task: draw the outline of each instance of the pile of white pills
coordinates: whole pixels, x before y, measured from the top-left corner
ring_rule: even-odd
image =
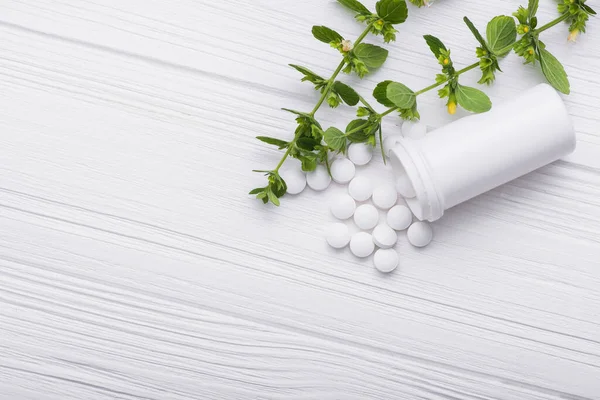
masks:
[[[356,175],[356,167],[368,164],[373,156],[373,146],[355,142],[348,147],[347,158],[338,158],[332,162],[329,171],[323,166],[318,166],[316,170],[306,174],[298,169],[286,169],[281,171],[282,178],[286,181],[289,194],[297,194],[303,191],[307,185],[315,191],[323,191],[329,187],[332,180],[339,184],[348,184],[348,192],[335,197],[330,204],[331,214],[340,221],[329,225],[326,230],[326,241],[333,248],[342,249],[348,246],[352,254],[359,258],[365,258],[374,253],[373,261],[376,269],[384,273],[392,272],[399,264],[399,254],[394,248],[397,244],[399,231],[405,231],[409,243],[416,247],[425,247],[433,240],[433,232],[429,223],[420,221],[413,222],[413,214],[405,204],[398,204],[399,193],[402,198],[411,198],[417,196],[407,176],[398,176],[394,182],[374,187],[372,180],[365,176]],[[402,129],[403,136],[417,141],[426,135],[427,128],[424,124],[405,122]],[[390,136],[383,141],[386,153],[396,144],[397,136]],[[353,221],[360,231],[352,234],[347,221]],[[381,212],[386,216],[380,218]]]

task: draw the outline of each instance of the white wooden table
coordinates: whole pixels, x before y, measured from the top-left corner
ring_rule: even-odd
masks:
[[[295,123],[280,107],[310,110],[318,95],[286,63],[302,63],[327,76],[340,56],[310,36],[312,24],[326,24],[353,38],[363,29],[333,0],[0,0],[0,400],[8,399],[516,399],[600,399],[600,48],[600,20],[596,18],[576,45],[566,43],[567,27],[547,31],[543,40],[564,64],[572,83],[572,95],[565,98],[577,128],[578,150],[573,155],[448,212],[436,225],[433,245],[417,251],[400,238],[401,268],[387,276],[377,273],[370,263],[328,248],[321,236],[330,219],[326,199],[344,188],[286,198],[281,208],[264,207],[245,194],[264,179],[250,169],[274,167],[281,154],[253,139],[257,134],[290,138]],[[379,80],[394,79],[417,89],[431,83],[438,67],[421,36],[430,32],[450,45],[457,66],[473,63],[475,42],[461,19],[466,14],[481,28],[492,16],[514,12],[519,1],[439,0],[431,9],[412,8],[385,67],[362,81],[343,77],[367,96]],[[539,71],[510,54],[496,85],[484,90],[498,103],[544,80]],[[432,92],[420,100],[423,120],[434,127],[452,121]],[[325,108],[317,115],[324,125],[342,126],[354,113],[348,106],[334,111]],[[390,173],[378,158],[363,173],[383,181]],[[539,18],[547,22],[556,15],[554,0],[541,0]],[[386,133],[398,132],[399,119],[386,121]],[[476,82],[478,73],[470,73],[464,82]]]

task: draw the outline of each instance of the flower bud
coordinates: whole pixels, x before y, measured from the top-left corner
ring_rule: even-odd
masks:
[[[448,103],[447,108],[448,106],[448,113],[452,115],[454,115],[455,114],[457,109],[457,105],[455,101],[454,100],[450,100]]]
[[[573,42],[575,42],[579,34],[579,29],[573,29],[575,30],[571,31],[568,37],[568,41]]]
[[[348,40],[343,40],[341,43],[343,52],[348,52],[352,50],[353,50],[353,45],[352,41]]]

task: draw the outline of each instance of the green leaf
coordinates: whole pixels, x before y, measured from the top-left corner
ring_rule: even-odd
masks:
[[[584,10],[589,14],[591,15],[595,15],[597,14],[595,10],[594,10],[586,4],[582,3],[581,2],[580,7]]]
[[[459,105],[463,108],[469,111],[477,113],[485,112],[490,110],[492,105],[491,101],[487,95],[483,92],[475,88],[470,87],[461,85],[458,84],[456,90],[456,99]]]
[[[414,105],[416,101],[416,96],[414,92],[403,84],[395,82],[392,82],[387,85],[387,92],[386,97],[391,102],[397,107],[401,109],[411,109]]]
[[[268,144],[276,146],[280,149],[286,148],[289,144],[289,143],[283,140],[278,139],[264,136],[257,136],[256,139],[257,139]]]
[[[553,55],[542,46],[538,46],[538,53],[542,71],[544,74],[548,82],[557,90],[565,94],[570,94],[570,85],[567,74],[562,65]]]
[[[487,49],[487,44],[484,39],[481,35],[480,33],[471,21],[465,16],[463,19],[465,23],[471,31],[475,37],[478,42],[480,43],[483,48]]]
[[[334,127],[330,127],[325,131],[324,135],[324,139],[328,146],[332,149],[336,151],[344,151],[346,147],[346,143],[347,139],[344,133],[338,129]]]
[[[363,4],[356,0],[337,0],[339,3],[352,10],[362,15],[371,15],[371,13]]]
[[[517,31],[515,22],[513,18],[508,16],[496,16],[487,25],[486,33],[489,49],[494,52],[498,56],[504,56],[510,52],[510,46],[516,42],[517,36]],[[509,49],[500,54],[500,51],[507,48]]]
[[[256,188],[252,190],[249,193],[249,195],[256,195],[263,192],[266,189],[262,188]]]
[[[348,124],[346,128],[346,136],[350,141],[354,143],[361,142],[366,142],[369,137],[369,121],[362,119],[355,119]],[[358,132],[354,130],[359,129]]]
[[[448,51],[447,50],[447,49],[440,39],[431,35],[425,35],[424,38],[426,42],[435,56],[439,58],[441,54],[440,50]]]
[[[338,94],[347,105],[351,106],[355,106],[360,101],[360,97],[358,93],[354,89],[347,85],[339,81],[336,81],[333,86],[333,91]]]
[[[388,50],[382,48],[378,46],[370,44],[361,43],[355,47],[353,51],[354,55],[360,59],[367,67],[372,68],[377,68],[381,66],[386,61],[388,54]]]
[[[267,193],[268,199],[276,206],[280,206],[280,202],[278,198],[276,196],[272,191],[268,190]]]
[[[304,155],[298,158],[301,162],[302,166],[302,170],[306,172],[314,171],[316,169],[317,165],[316,155],[312,154],[308,154],[310,155]]]
[[[288,65],[295,69],[299,72],[305,76],[302,80],[303,81],[309,81],[313,83],[320,83],[324,81],[325,79],[320,76],[307,68],[298,65],[290,64]]]
[[[538,9],[539,4],[539,0],[529,0],[528,5],[528,11],[530,21],[536,14]]]
[[[344,39],[341,35],[335,31],[327,27],[323,26],[313,26],[312,31],[313,36],[318,40],[325,43],[330,43],[332,42],[339,43]]]
[[[385,21],[391,24],[398,24],[403,23],[406,19],[408,15],[408,11],[406,3],[404,0],[380,0],[376,5],[376,10],[379,17]]]
[[[314,138],[310,137],[301,137],[296,140],[296,143],[297,147],[301,148],[301,149],[309,151],[313,151],[315,148],[319,143],[319,141]]]
[[[379,83],[376,87],[373,92],[373,97],[381,104],[387,107],[395,107],[395,104],[388,99],[387,94],[387,87],[393,81],[387,80]]]

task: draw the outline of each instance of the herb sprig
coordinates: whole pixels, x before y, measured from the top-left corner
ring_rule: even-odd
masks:
[[[387,57],[387,51],[377,46],[360,43],[368,34],[383,35],[385,42],[396,40],[394,24],[404,22],[407,16],[405,0],[382,0],[377,3],[377,14],[372,13],[357,0],[337,0],[358,14],[355,19],[367,23],[367,27],[354,45],[330,29],[323,27],[313,27],[313,34],[317,39],[328,43],[342,53],[344,58],[330,79],[326,80],[303,67],[291,65],[305,76],[301,80],[311,82],[321,93],[321,97],[312,112],[307,114],[287,109],[297,115],[298,128],[293,141],[287,142],[272,138],[258,137],[262,141],[287,150],[275,169],[271,171],[260,171],[268,176],[268,186],[250,191],[265,203],[279,204],[279,199],[286,191],[285,183],[278,172],[289,155],[300,160],[305,171],[313,171],[320,162],[329,168],[328,153],[332,152],[345,153],[348,143],[364,142],[376,147],[377,140],[384,155],[381,123],[383,118],[397,111],[403,120],[416,120],[420,118],[417,101],[418,96],[437,88],[439,98],[445,99],[448,112],[453,115],[459,106],[468,111],[478,113],[488,111],[492,106],[491,99],[481,90],[459,83],[459,77],[465,73],[479,67],[481,74],[479,84],[491,85],[500,69],[500,60],[513,50],[524,59],[526,64],[539,62],[542,72],[552,87],[565,94],[570,94],[570,84],[563,66],[547,49],[545,44],[540,40],[540,34],[564,21],[570,24],[568,40],[573,42],[581,32],[585,32],[589,16],[597,13],[582,0],[560,0],[558,5],[559,17],[539,27],[536,15],[540,0],[528,0],[527,8],[521,7],[511,16],[496,16],[488,23],[484,37],[466,16],[464,21],[478,43],[475,53],[478,60],[474,63],[457,70],[451,57],[451,52],[441,40],[431,35],[425,35],[424,39],[441,67],[441,73],[436,74],[435,83],[415,92],[402,83],[387,80],[378,84],[373,92],[373,97],[388,109],[380,114],[361,96],[352,88],[335,80],[340,72],[354,72],[362,78],[372,68],[380,67]],[[344,132],[334,127],[323,131],[314,116],[326,99],[330,107],[336,107],[343,102],[351,106],[361,104],[357,110],[357,118],[348,124]],[[429,5],[426,0],[408,0],[417,6]]]
[[[296,115],[297,126],[293,140],[287,142],[274,138],[259,136],[257,139],[286,151],[274,170],[255,170],[268,176],[267,186],[254,189],[249,193],[266,203],[270,202],[278,206],[280,197],[286,193],[286,184],[279,174],[280,169],[289,156],[301,161],[302,169],[307,172],[315,170],[318,164],[325,164],[329,170],[328,156],[330,151],[344,152],[346,148],[346,138],[343,133],[333,127],[324,130],[319,122],[315,119],[315,115],[325,102],[333,109],[343,103],[354,107],[361,100],[365,102],[353,88],[337,79],[341,71],[348,74],[355,72],[361,79],[374,69],[381,67],[388,57],[388,50],[376,45],[362,42],[369,34],[381,35],[386,43],[395,41],[397,32],[394,26],[403,23],[409,14],[405,0],[381,0],[376,3],[376,13],[372,12],[357,0],[338,0],[340,4],[355,12],[355,19],[366,24],[366,28],[354,42],[346,39],[336,31],[325,26],[313,26],[312,33],[317,40],[328,44],[341,53],[342,59],[332,75],[327,80],[304,66],[289,64],[303,75],[302,81],[310,82],[321,95],[313,109],[309,113],[288,109],[284,110]],[[348,140],[358,142],[367,142],[367,136],[357,133]],[[375,141],[370,141],[371,145],[375,145]]]

